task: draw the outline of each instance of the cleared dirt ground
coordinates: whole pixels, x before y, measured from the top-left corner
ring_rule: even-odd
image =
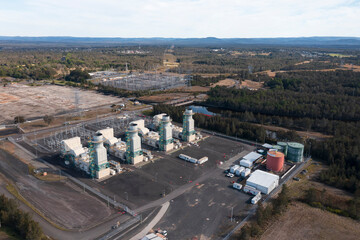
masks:
[[[343,68],[347,69],[348,70],[353,70],[355,72],[360,72],[360,66],[356,65],[349,64],[345,64],[344,66],[343,64]]]
[[[211,85],[211,87],[222,86],[228,87],[232,87],[236,85],[236,80],[227,78],[228,79],[220,80],[220,81],[216,83]]]
[[[317,132],[307,131],[296,131],[301,137],[317,139],[325,139],[333,137],[332,135],[328,135]],[[290,129],[285,128],[281,127],[265,125],[257,124],[254,125],[265,127],[264,128],[271,131],[290,131]]]
[[[257,90],[261,88],[263,88],[264,83],[262,82],[257,82],[249,80],[245,80],[241,82],[240,88],[247,88],[255,90]]]
[[[190,94],[188,93],[164,93],[166,94],[161,94],[157,95],[149,96],[140,97],[139,100],[153,102],[162,103],[164,102],[173,100],[182,98],[186,98],[190,96]]]
[[[0,116],[0,123],[7,121],[11,121],[12,122],[15,116],[21,115],[26,118],[39,117],[37,116],[51,115],[75,109],[75,88],[52,85],[36,86],[29,86],[22,84],[12,84],[5,87],[0,87],[0,106],[2,113]],[[97,93],[94,91],[79,91],[79,108],[89,108],[107,104],[110,104],[119,102],[123,99]]]
[[[317,240],[322,239],[326,240],[337,239],[345,239],[352,240],[359,239],[360,233],[360,223],[352,219],[343,217],[315,208],[314,208],[302,203],[296,202],[289,207],[289,208],[278,220],[274,222],[262,236],[260,240],[272,240],[274,239],[279,240],[298,239]]]

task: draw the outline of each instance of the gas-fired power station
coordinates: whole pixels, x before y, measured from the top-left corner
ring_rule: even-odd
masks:
[[[199,139],[203,137],[195,131],[194,126],[193,112],[189,108],[184,112],[183,119],[183,128],[172,124],[170,116],[164,113],[155,115],[150,126],[153,131],[146,127],[144,119],[140,119],[135,121],[130,122],[125,134],[125,141],[115,137],[113,128],[107,128],[97,131],[90,141],[87,142],[88,147],[83,147],[80,137],[75,137],[61,141],[61,155],[66,165],[77,169],[84,172],[94,178],[100,179],[121,171],[120,163],[113,160],[109,162],[107,158],[108,154],[120,159],[127,164],[135,164],[152,159],[153,157],[150,151],[142,149],[142,143],[157,149],[167,152],[182,146],[180,140],[187,142],[191,142]]]

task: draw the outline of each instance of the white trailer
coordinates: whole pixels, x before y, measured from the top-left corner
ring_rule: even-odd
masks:
[[[181,159],[189,162],[196,163],[197,163],[198,160],[189,156],[188,156],[184,154],[180,154],[179,157]]]
[[[250,175],[251,171],[249,168],[247,168],[242,172],[241,173],[242,178],[243,177],[248,177],[246,176]]]
[[[200,158],[197,163],[200,164],[202,164],[208,161],[208,157],[205,156],[205,157]]]
[[[241,167],[239,165],[235,165],[230,168],[230,173],[233,173],[234,174],[237,169]]]
[[[237,176],[241,176],[241,173],[246,169],[243,167],[241,167],[235,170],[235,175]]]
[[[259,193],[261,193],[260,191],[255,188],[251,187],[252,186],[245,185],[243,189],[243,190],[245,193],[249,193],[255,196],[256,195]]]
[[[251,200],[252,205],[253,204],[256,204],[261,198],[262,197],[260,192],[254,196]]]
[[[233,183],[233,188],[240,190],[241,190],[242,186],[241,184],[237,183]]]

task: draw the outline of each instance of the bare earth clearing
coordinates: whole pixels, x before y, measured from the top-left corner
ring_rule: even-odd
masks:
[[[240,88],[246,88],[254,90],[257,90],[263,88],[264,84],[264,82],[257,82],[249,80],[245,80],[241,82]]]
[[[270,240],[277,239],[275,240],[302,239],[312,240],[324,239],[328,240],[333,239],[359,239],[360,233],[360,223],[354,220],[336,215],[316,208],[313,208],[303,203],[295,202],[289,208],[280,218],[271,225],[269,227],[262,236],[260,240]]]
[[[227,78],[228,79],[221,80],[218,82],[211,85],[212,88],[218,86],[232,87],[236,85],[237,81],[233,79]]]
[[[27,118],[47,115],[51,115],[75,109],[75,88],[58,86],[54,85],[36,86],[33,87],[21,84],[12,84],[8,86],[0,88],[0,106],[2,113],[0,116],[0,123],[13,120],[15,116],[21,115]],[[107,104],[111,105],[113,103],[121,102],[121,98],[103,95],[95,92],[96,91],[79,91],[79,108],[89,108]]]
[[[296,131],[301,137],[317,139],[324,139],[333,137],[332,135],[328,135],[317,132],[307,131]],[[261,126],[268,130],[273,131],[290,131],[290,129],[284,128],[283,127],[271,126],[258,124],[254,124],[260,126]]]
[[[149,96],[140,97],[139,100],[153,102],[161,103],[163,102],[170,101],[175,99],[186,98],[190,96],[190,94],[188,93],[164,93],[166,94],[161,94],[157,95]]]
[[[347,64],[343,65],[343,67],[344,68],[348,70],[353,70],[355,72],[360,72],[360,66],[356,65]]]

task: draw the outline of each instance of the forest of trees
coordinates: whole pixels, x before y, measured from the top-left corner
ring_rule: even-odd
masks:
[[[75,70],[70,71],[69,76],[68,74],[65,78],[66,81],[70,81],[78,83],[86,83],[87,80],[90,79],[90,76],[87,71],[79,69],[75,69]]]
[[[329,165],[329,169],[321,173],[320,179],[325,183],[354,192],[359,191],[360,187],[360,99],[359,95],[360,83],[360,73],[349,71],[342,71],[322,72],[311,71],[307,72],[293,72],[277,74],[273,80],[269,80],[265,82],[270,89],[255,91],[243,89],[232,89],[221,87],[217,87],[210,90],[206,104],[234,111],[223,111],[222,116],[229,118],[234,118],[240,121],[281,126],[291,129],[310,131],[311,130],[333,135],[333,137],[322,141],[308,140],[307,147],[311,149],[312,156],[321,159]]]
[[[349,71],[339,70],[334,71],[329,71],[325,72],[313,71],[291,72],[277,73],[275,78],[267,81],[265,84],[272,89],[282,89],[305,93],[311,93],[315,94],[324,93],[334,95],[339,95],[360,96],[360,72]]]
[[[22,239],[31,240],[38,240],[43,239],[43,234],[41,229],[38,223],[33,220],[32,219],[29,213],[27,213],[19,209],[18,205],[15,200],[9,199],[3,195],[0,195],[0,219],[1,225],[9,228],[18,234]]]
[[[237,111],[246,111],[263,114],[270,115],[293,117],[298,117],[302,118],[306,117],[311,118],[324,118],[333,120],[350,121],[356,121],[360,120],[360,105],[357,97],[337,95],[333,95],[322,93],[315,94],[306,92],[298,92],[290,90],[281,90],[277,89],[252,91],[247,89],[230,89],[223,87],[215,87],[209,91],[207,103],[212,106],[226,108]]]

